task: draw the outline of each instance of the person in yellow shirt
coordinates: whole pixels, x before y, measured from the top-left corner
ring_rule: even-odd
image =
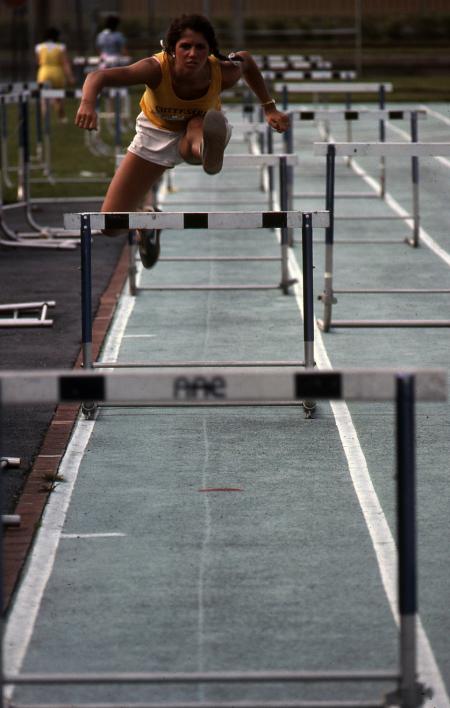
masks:
[[[231,129],[221,109],[220,95],[223,90],[231,88],[242,77],[259,100],[269,125],[280,133],[288,129],[289,116],[277,110],[275,102],[270,96],[263,78],[254,60],[248,52],[241,51],[226,57],[220,53],[214,29],[207,18],[201,15],[183,15],[172,21],[163,43],[163,51],[126,67],[105,69],[90,73],[85,80],[80,106],[75,119],[76,125],[83,129],[92,130],[97,128],[96,99],[103,87],[142,84],[146,86],[140,105],[141,111],[136,120],[136,134],[110,184],[101,210],[105,212],[127,212],[139,210],[152,186],[160,179],[165,170],[183,162],[202,165],[207,174],[215,174],[221,171],[224,152],[231,135]],[[139,233],[139,252],[144,266],[150,268],[159,257],[159,231],[142,229]]]
[[[51,26],[46,32],[42,43],[36,45],[35,52],[38,65],[37,82],[51,88],[65,88],[66,84],[74,84],[75,82],[65,44],[59,42],[59,30]],[[63,99],[57,97],[54,101],[58,117],[62,122],[67,122],[65,112]]]

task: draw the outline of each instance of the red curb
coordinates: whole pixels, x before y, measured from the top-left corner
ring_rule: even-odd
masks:
[[[4,561],[3,577],[4,611],[7,611],[17,587],[37,529],[50,493],[49,487],[52,483],[46,476],[55,476],[71,435],[78,413],[79,405],[65,403],[57,407],[42,444],[29,473],[16,508],[15,513],[21,516],[21,523],[19,527],[5,529],[3,541]],[[97,358],[110,325],[118,299],[127,279],[128,271],[128,246],[125,244],[115,269],[105,290],[100,299],[100,303],[93,324],[93,358]],[[80,368],[82,360],[82,350],[80,350],[74,368]],[[45,455],[56,455],[56,457],[45,457]]]

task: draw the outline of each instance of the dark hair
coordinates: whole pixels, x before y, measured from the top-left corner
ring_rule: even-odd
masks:
[[[209,45],[210,53],[219,59],[228,61],[228,57],[220,53],[214,28],[206,17],[202,15],[194,14],[188,15],[185,14],[173,20],[168,28],[163,45],[164,51],[170,54],[174,53],[176,44],[180,39],[184,31],[188,29],[202,34]]]
[[[45,31],[44,36],[44,41],[48,41],[46,40],[57,42],[59,38],[60,34],[60,32],[57,28],[53,27],[50,27]]]
[[[111,31],[115,31],[119,25],[120,23],[120,18],[116,15],[110,15],[108,16],[107,16],[104,23],[105,29],[110,29]]]

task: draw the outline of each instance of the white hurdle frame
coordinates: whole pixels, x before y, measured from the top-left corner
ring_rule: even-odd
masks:
[[[289,398],[293,404],[310,397],[327,400],[368,401],[394,401],[396,406],[397,514],[399,642],[399,667],[393,670],[327,671],[243,671],[131,673],[120,672],[100,673],[25,673],[4,675],[3,656],[0,651],[0,708],[4,707],[4,685],[105,685],[118,684],[141,685],[273,683],[327,683],[377,681],[394,682],[396,689],[376,701],[316,701],[313,706],[327,708],[381,708],[394,704],[402,708],[418,708],[432,691],[417,680],[417,645],[416,628],[418,609],[417,596],[415,458],[415,400],[445,401],[447,397],[447,372],[441,369],[359,370],[317,372],[281,369],[266,371],[250,367],[245,370],[205,369],[201,371],[180,368],[176,371],[157,371],[142,373],[105,373],[69,371],[0,372],[0,415],[3,406],[13,404],[76,402],[88,398],[118,404],[132,397],[135,404],[165,405],[245,404],[247,398],[258,401],[258,405],[270,405],[281,396]],[[182,702],[191,708],[270,708],[283,708],[287,701],[242,701]],[[290,708],[311,708],[313,704],[302,701],[289,701]],[[147,703],[146,708],[162,708],[165,704]],[[70,702],[71,708],[82,708],[87,705]],[[114,708],[114,704],[108,702],[103,708]],[[2,529],[0,524],[0,547],[2,540]],[[0,577],[0,594],[4,583]],[[36,704],[25,708],[39,708]],[[59,704],[56,708],[69,708]],[[129,703],[130,708],[139,704]],[[15,702],[16,708],[24,708]]]
[[[182,229],[210,229],[227,230],[231,228],[240,230],[280,228],[285,235],[282,247],[285,254],[283,277],[286,286],[290,282],[289,277],[287,254],[289,247],[286,238],[287,228],[302,228],[303,290],[304,324],[303,328],[305,361],[295,363],[310,368],[314,368],[314,311],[313,288],[313,254],[312,249],[314,228],[326,228],[330,222],[328,212],[300,212],[280,211],[278,212],[218,212],[200,213],[182,212],[80,213],[64,215],[64,223],[69,228],[79,228],[81,241],[82,317],[82,347],[84,368],[109,368],[118,366],[115,362],[94,363],[92,356],[92,296],[91,251],[92,229],[108,230],[118,228],[130,230],[138,228]],[[304,401],[305,416],[310,417],[315,409],[315,402]],[[188,288],[191,290],[230,289],[230,286],[199,286]],[[274,289],[280,286],[231,286],[234,289]],[[218,365],[214,362],[175,362],[176,367],[181,364],[198,365]],[[256,362],[258,366],[279,365],[283,362]],[[239,366],[243,362],[221,362],[222,366]],[[93,408],[86,403],[85,411],[88,416],[92,413]],[[152,367],[160,364],[146,362],[138,365]],[[121,366],[136,366],[136,363],[128,363]],[[150,290],[161,290],[165,289],[155,287]],[[175,289],[186,290],[181,285]],[[285,364],[292,365],[293,361]]]
[[[288,110],[288,97],[290,92],[296,94],[313,94],[313,103],[317,103],[319,95],[329,96],[331,94],[345,94],[348,109],[351,105],[351,99],[354,94],[365,94],[377,93],[379,98],[379,107],[384,108],[383,102],[385,93],[393,91],[393,84],[384,82],[379,83],[373,82],[317,82],[311,81],[311,83],[299,84],[287,82],[274,82],[274,88],[276,92],[282,95],[284,109]]]
[[[22,303],[0,304],[0,328],[37,327],[48,327],[53,325],[53,320],[47,317],[48,308],[55,307],[56,302],[52,300]],[[39,313],[35,316],[23,317],[21,313],[26,313],[30,315],[33,313]],[[5,317],[5,314],[11,314],[11,317]]]
[[[419,211],[419,174],[418,157],[450,156],[450,143],[416,143],[385,142],[383,143],[315,143],[315,154],[325,156],[327,161],[326,178],[326,207],[330,215],[330,223],[325,233],[325,263],[324,292],[319,296],[324,306],[323,319],[318,321],[319,327],[327,333],[331,327],[450,327],[450,320],[332,320],[332,306],[337,302],[334,293],[374,294],[380,293],[421,294],[450,294],[450,289],[444,288],[422,289],[415,288],[365,289],[333,289],[334,210],[335,162],[336,156],[345,157],[372,157],[376,156],[407,157],[412,159],[413,217],[401,217],[404,221],[413,219],[413,238],[405,238],[403,242],[414,247],[419,247],[420,220]]]
[[[409,119],[411,128],[411,141],[417,141],[417,128],[416,119],[426,119],[428,112],[424,109],[387,109],[383,108],[373,109],[345,109],[323,108],[316,110],[303,108],[289,111],[291,117],[289,143],[290,149],[294,149],[294,118],[300,122],[309,121],[324,121],[325,132],[324,139],[329,143],[330,131],[329,124],[330,120],[345,120],[347,142],[354,142],[352,128],[354,121],[366,118],[378,120],[380,141],[385,143],[385,120],[405,120]],[[380,160],[380,190],[379,194],[363,192],[345,192],[335,193],[335,198],[351,199],[356,198],[384,198],[386,190],[386,168],[384,156]],[[324,193],[304,193],[302,194],[293,194],[294,198],[322,198]],[[351,165],[351,158],[347,158],[347,165]]]

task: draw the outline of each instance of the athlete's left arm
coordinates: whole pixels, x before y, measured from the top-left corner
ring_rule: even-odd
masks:
[[[222,89],[230,88],[242,77],[259,100],[263,108],[267,122],[273,128],[281,133],[287,131],[289,124],[289,116],[276,108],[276,104],[270,95],[263,77],[256,63],[248,51],[241,51],[234,54],[238,58],[236,62],[221,62],[222,70]]]

